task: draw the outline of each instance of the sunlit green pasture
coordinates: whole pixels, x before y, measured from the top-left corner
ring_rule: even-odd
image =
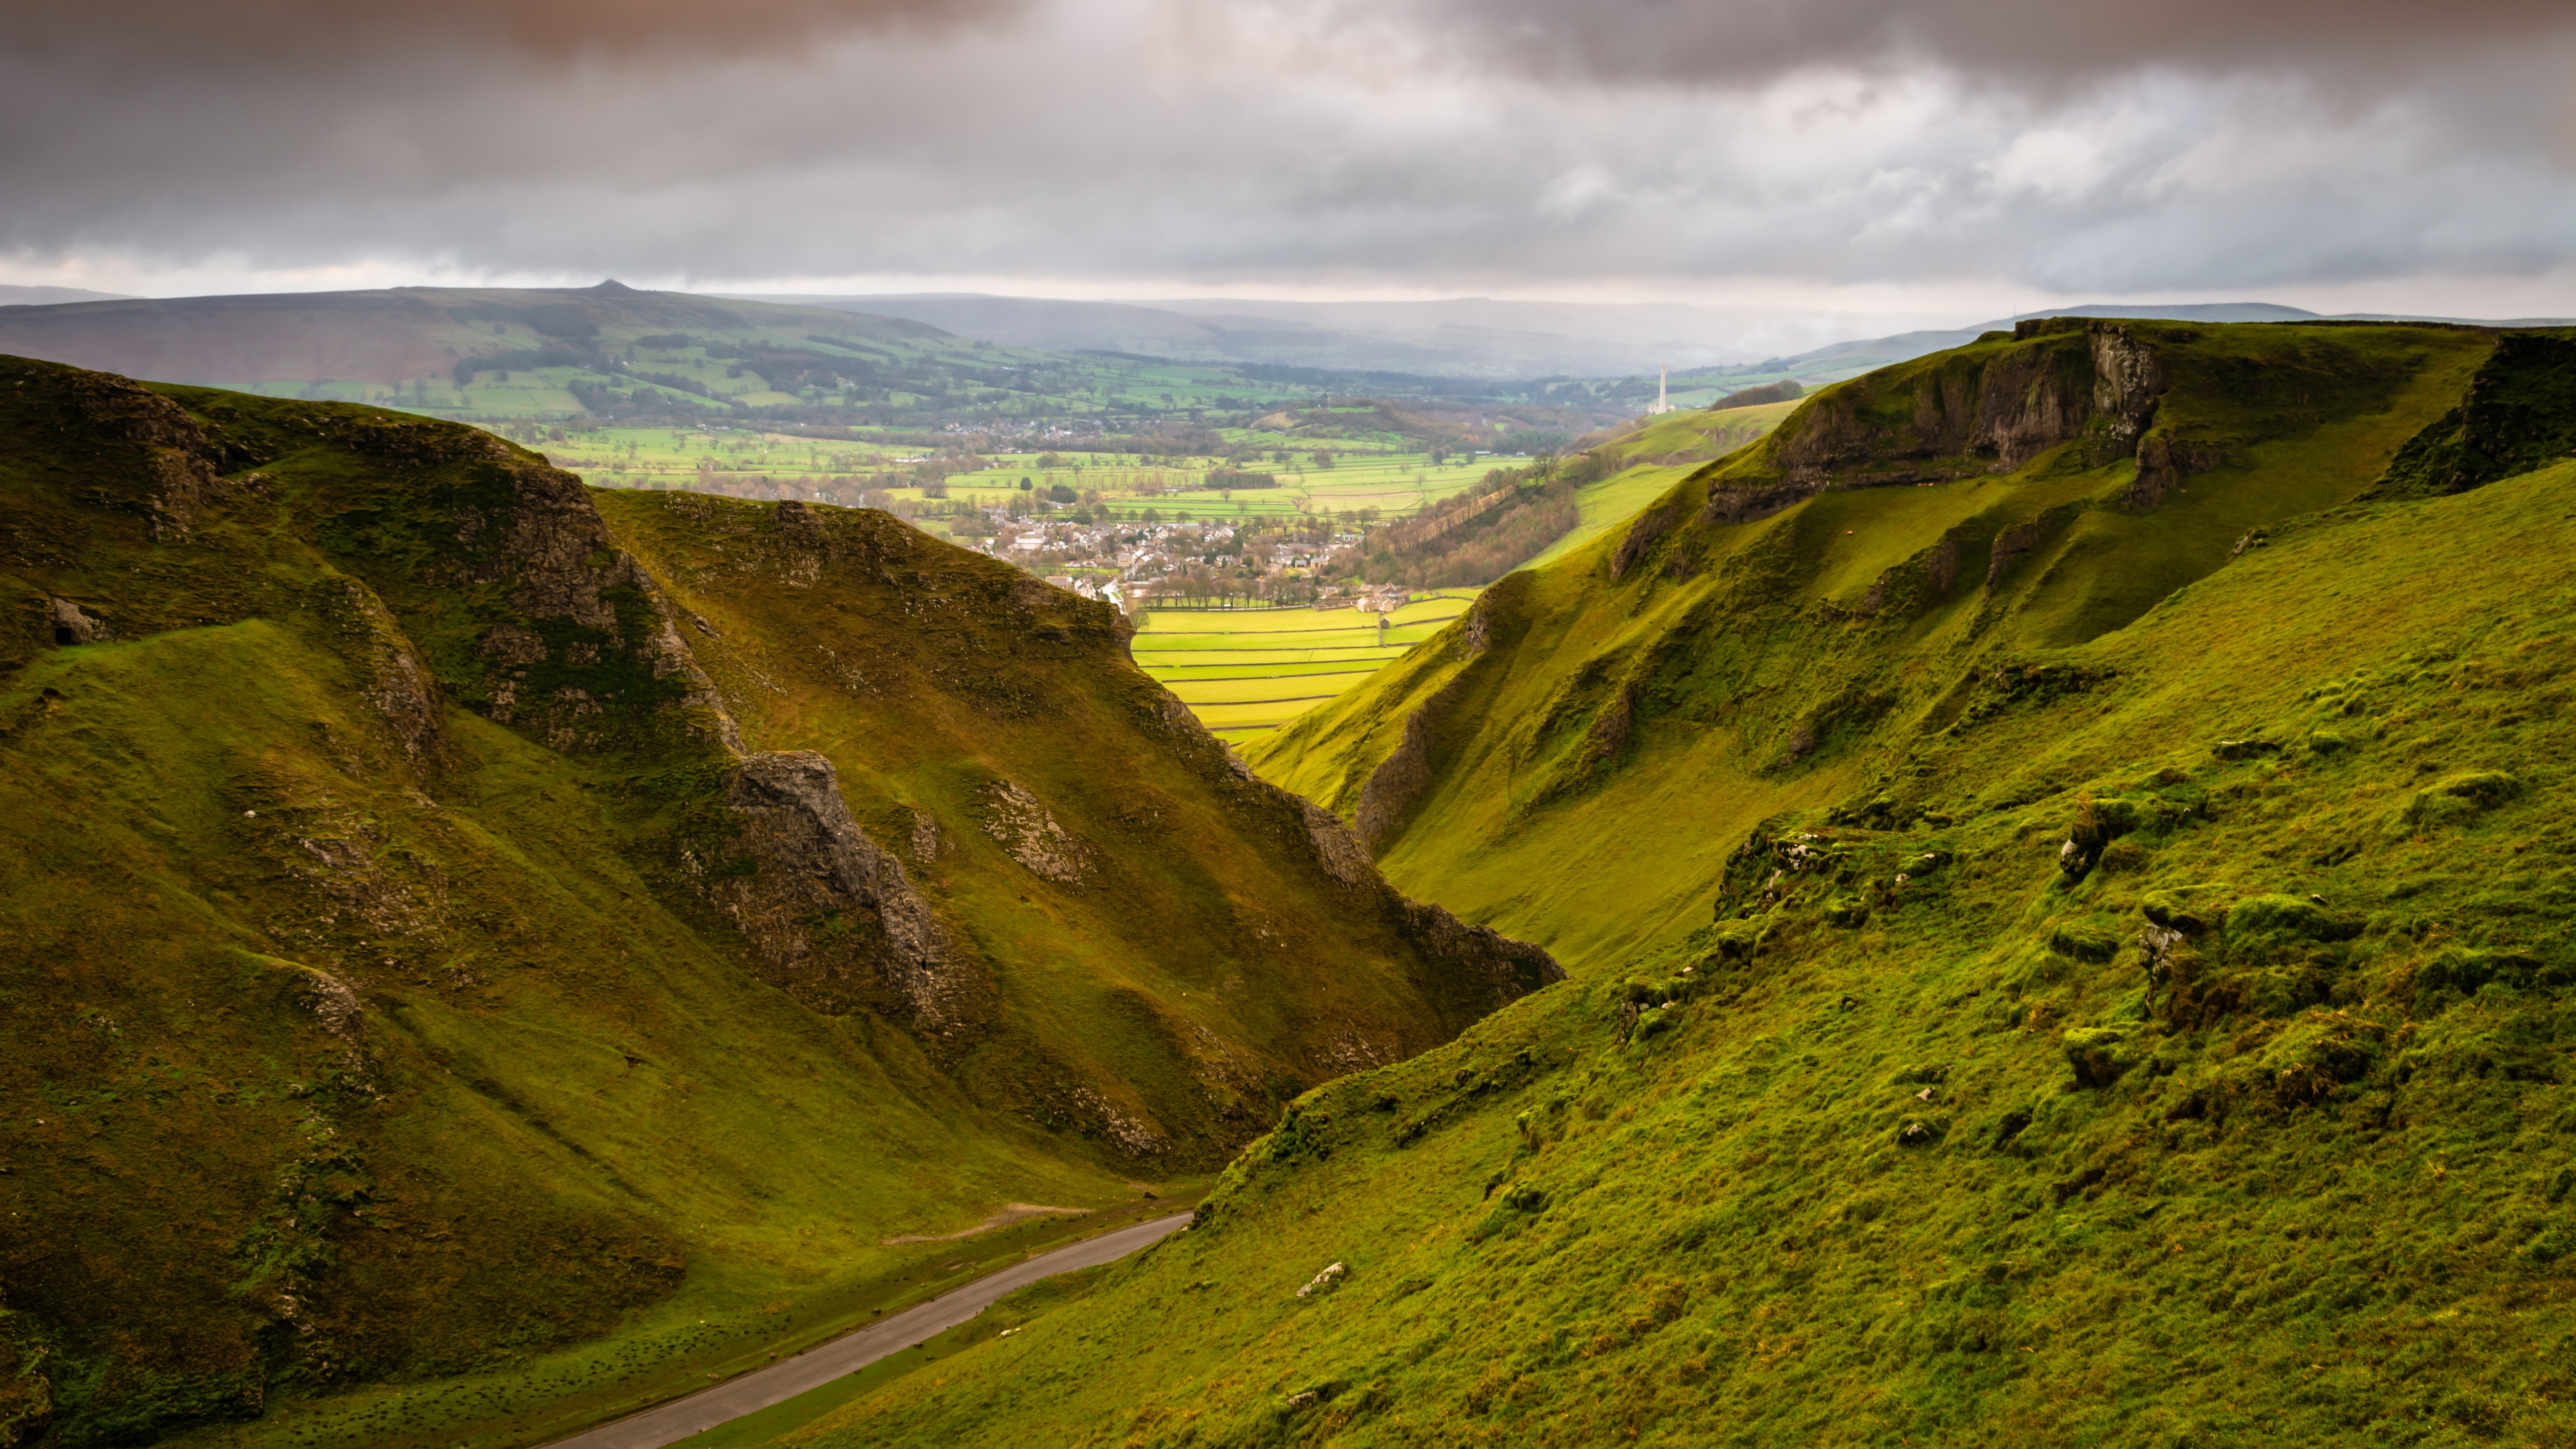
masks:
[[[1225,520],[1371,512],[1382,518],[1410,516],[1482,479],[1492,468],[1524,465],[1525,459],[1486,457],[1433,463],[1425,452],[1336,452],[1330,466],[1318,465],[1311,449],[1288,462],[1246,460],[1240,470],[1273,475],[1278,487],[1237,490],[1205,487],[1209,472],[1227,467],[1220,457],[1185,457],[1146,463],[1131,454],[1073,452],[980,455],[981,467],[939,478],[948,506],[1001,507],[1020,496],[1041,497],[1062,486],[1125,519],[1140,519],[1149,507],[1160,519]],[[496,423],[496,430],[543,452],[557,464],[601,486],[734,492],[750,486],[767,497],[783,493],[854,505],[875,491],[894,501],[926,502],[933,497],[921,472],[936,456],[918,448],[728,428],[632,427],[573,432],[535,419],[537,388],[529,386],[526,423]]]
[[[1475,590],[1456,590],[1418,597],[1391,615],[1365,614],[1350,608],[1325,611],[1303,608],[1216,610],[1161,609],[1144,616],[1130,648],[1138,664],[1180,698],[1207,727],[1230,739],[1245,740],[1277,726],[1355,685],[1462,613]]]

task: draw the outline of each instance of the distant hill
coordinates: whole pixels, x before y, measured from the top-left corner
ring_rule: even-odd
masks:
[[[0,306],[44,305],[64,303],[122,299],[123,294],[106,293],[71,287],[0,285]]]
[[[637,290],[610,281],[588,289],[399,288],[362,291],[83,301],[0,312],[0,352],[163,381],[249,389],[346,381],[394,389],[451,376],[459,360],[533,352],[559,352],[585,359],[646,336],[683,334],[735,341],[818,332],[855,339],[908,341],[944,337],[937,329],[896,319]]]
[[[1604,305],[1463,298],[1416,302],[1302,302],[1231,298],[1114,302],[956,294],[800,296],[767,299],[918,320],[963,335],[1013,346],[1134,353],[1176,359],[1501,379],[1650,373],[1657,365],[1712,366],[1750,356],[1728,340],[1739,323],[1715,309],[1665,305]]]
[[[387,405],[480,421],[590,419],[682,424],[724,419],[775,427],[879,428],[1018,437],[1189,435],[1200,452],[1215,448],[1210,417],[1257,416],[1283,403],[1383,391],[1414,398],[1453,398],[1482,413],[1527,391],[1435,375],[1351,370],[1347,358],[1432,366],[1441,359],[1394,352],[1366,354],[1328,342],[1297,352],[1299,365],[1202,359],[1184,335],[1236,335],[1175,313],[1083,303],[1008,305],[1010,299],[934,299],[905,317],[862,308],[642,291],[611,282],[584,289],[431,288],[82,302],[0,308],[0,351],[140,377],[302,398]],[[1599,425],[1615,413],[1585,397],[1561,405],[1570,432]],[[1297,325],[1234,319],[1285,336]]]
[[[1793,377],[1809,381],[1832,381],[1972,343],[1988,331],[2009,330],[2021,321],[2053,317],[2112,318],[2201,322],[2217,324],[2317,321],[2434,321],[2486,326],[2563,326],[2568,319],[2529,318],[2488,321],[2402,313],[2341,314],[2333,317],[2267,302],[2197,304],[2091,304],[2034,311],[1958,329],[1918,331],[1833,344],[1791,356],[1693,373],[1692,379]]]

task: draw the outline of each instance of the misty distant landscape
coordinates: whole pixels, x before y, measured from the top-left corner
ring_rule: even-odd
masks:
[[[726,7],[109,0],[16,13],[0,51],[0,1248],[0,1449],[938,1449],[1490,1446],[2550,1446],[2576,1443],[2576,591],[2576,206],[2567,7],[1831,0],[1809,5],[1289,0],[745,0]]]

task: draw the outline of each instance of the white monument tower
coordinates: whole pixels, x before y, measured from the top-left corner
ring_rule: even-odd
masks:
[[[1668,399],[1668,364],[1659,364],[1658,398],[1650,413],[1654,415],[1661,415],[1671,411]]]

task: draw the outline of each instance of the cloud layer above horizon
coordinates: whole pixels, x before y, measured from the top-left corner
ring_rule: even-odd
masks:
[[[33,281],[101,267],[296,271],[366,263],[450,274],[597,276],[697,284],[849,277],[1020,277],[1130,284],[1521,292],[1601,285],[1847,288],[1982,285],[2045,294],[2229,293],[2435,278],[2570,279],[2576,261],[2576,13],[2520,0],[2459,0],[2439,10],[2372,0],[2135,5],[1871,0],[1378,0],[748,0],[721,8],[672,0],[453,0],[422,7],[297,0],[108,0],[21,17],[0,66],[0,263]]]

